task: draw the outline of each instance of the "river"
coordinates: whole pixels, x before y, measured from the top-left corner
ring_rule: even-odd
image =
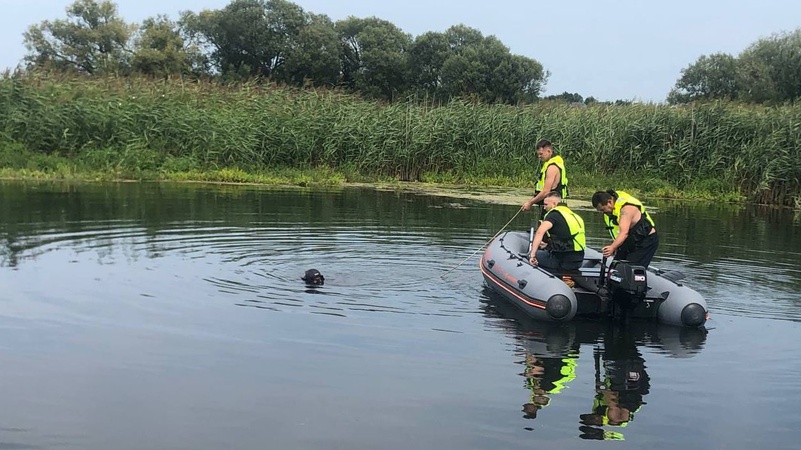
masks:
[[[801,213],[783,208],[648,201],[662,238],[653,266],[685,272],[685,283],[706,296],[712,318],[706,331],[638,323],[626,329],[588,322],[557,325],[534,322],[484,288],[478,265],[481,247],[513,217],[520,206],[365,188],[316,189],[145,183],[91,184],[1,182],[0,187],[0,399],[0,449],[262,449],[463,449],[596,448],[602,440],[618,440],[621,448],[798,449],[801,393],[801,363],[795,341],[801,338]],[[588,225],[588,244],[598,247],[605,242],[600,214],[590,209],[578,209]],[[318,268],[326,278],[325,286],[310,289],[299,280],[307,268]],[[529,218],[520,214],[507,228],[528,229]]]

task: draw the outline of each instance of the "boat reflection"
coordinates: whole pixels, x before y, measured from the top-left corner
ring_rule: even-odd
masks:
[[[632,333],[608,327],[602,338],[602,347],[594,349],[593,354],[595,365],[595,394],[591,413],[580,415],[580,437],[585,439],[606,440],[623,440],[622,432],[611,430],[605,427],[626,427],[645,403],[643,397],[649,393],[650,385],[650,378],[646,370],[645,361],[638,349]]]
[[[578,417],[579,438],[596,440],[619,440],[624,438],[623,431],[639,413],[651,388],[650,378],[641,349],[648,348],[649,352],[676,358],[691,357],[702,350],[706,341],[707,330],[658,324],[654,322],[633,321],[624,328],[607,322],[572,321],[565,323],[540,322],[532,319],[505,300],[489,293],[484,300],[484,313],[493,327],[500,328],[515,341],[515,352],[524,368],[522,375],[529,395],[522,409],[524,419],[535,419],[558,399],[558,395],[583,372],[577,371],[581,352],[585,353],[587,362],[591,353],[594,369],[594,390],[587,392],[587,397],[593,396],[586,410],[577,410],[572,417]]]

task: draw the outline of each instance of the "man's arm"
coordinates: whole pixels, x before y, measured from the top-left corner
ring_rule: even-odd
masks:
[[[530,261],[532,265],[537,265],[536,252],[542,242],[544,238],[545,233],[551,229],[553,225],[553,223],[549,221],[543,221],[538,228],[535,234],[530,251]]]
[[[548,193],[555,189],[559,182],[560,176],[560,169],[553,163],[546,171],[546,178],[543,186],[543,190],[538,193],[531,199],[523,205],[523,209],[527,210],[531,208],[531,206],[543,200]]]
[[[618,218],[619,226],[619,233],[612,243],[602,249],[603,256],[612,256],[620,246],[624,243],[628,236],[631,225],[639,210],[635,205],[626,205],[621,208],[620,217]]]

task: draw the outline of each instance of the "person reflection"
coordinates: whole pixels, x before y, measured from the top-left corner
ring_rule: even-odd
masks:
[[[526,349],[525,362],[525,369],[524,374],[526,387],[530,392],[529,402],[525,403],[522,410],[524,419],[535,419],[538,412],[550,404],[551,396],[560,392],[565,388],[567,384],[575,378],[575,370],[576,362],[575,355],[569,355],[565,358],[547,357],[540,357]]]
[[[626,427],[633,419],[635,414],[645,403],[643,399],[650,391],[650,379],[645,369],[645,362],[638,350],[632,334],[622,330],[611,329],[604,334],[603,349],[594,351],[596,373],[595,387],[596,393],[591,414],[580,414],[580,437],[584,439],[605,440],[621,440],[625,438],[621,432],[608,429],[607,427]]]

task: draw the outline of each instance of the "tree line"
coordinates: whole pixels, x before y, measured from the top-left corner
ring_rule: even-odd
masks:
[[[469,98],[488,103],[518,104],[546,100],[575,104],[626,104],[630,101],[603,102],[574,93],[540,96],[550,74],[537,60],[514,54],[499,39],[464,25],[455,25],[443,32],[429,32],[413,37],[388,21],[374,17],[364,18],[350,17],[335,22],[325,15],[312,13],[287,0],[233,0],[220,10],[184,11],[176,22],[161,14],[147,19],[140,24],[128,23],[119,16],[116,4],[108,0],[77,0],[67,8],[67,18],[43,22],[30,26],[23,36],[28,53],[24,58],[25,70],[53,70],[91,75],[119,75],[142,74],[155,77],[191,77],[233,82],[258,79],[297,86],[336,87],[371,99],[392,100],[414,97],[438,104],[456,97]],[[765,104],[793,102],[801,95],[801,28],[756,41],[737,56],[721,53],[703,55],[684,69],[666,98],[669,105],[699,101],[726,100]]]
[[[768,104],[776,104],[795,101],[801,97],[801,28],[791,32],[778,33],[753,43],[736,57],[726,53],[703,55],[683,70],[674,87],[670,92],[667,99],[669,104],[678,104],[696,101],[721,100],[733,100],[751,103]]]
[[[392,100],[414,96],[438,102],[459,96],[490,103],[513,104],[536,101],[549,75],[537,60],[514,54],[497,38],[463,25],[455,25],[443,32],[428,32],[414,38],[390,22],[375,17],[365,18],[350,17],[334,22],[328,16],[309,12],[287,0],[234,0],[220,10],[184,11],[176,22],[163,15],[149,18],[139,25],[128,23],[119,16],[116,4],[106,0],[77,0],[67,8],[67,18],[41,22],[31,26],[23,35],[28,53],[24,59],[26,70],[42,69],[93,75],[118,75],[141,74],[157,77],[198,77],[232,81],[263,79],[295,86],[339,87],[373,99]]]

